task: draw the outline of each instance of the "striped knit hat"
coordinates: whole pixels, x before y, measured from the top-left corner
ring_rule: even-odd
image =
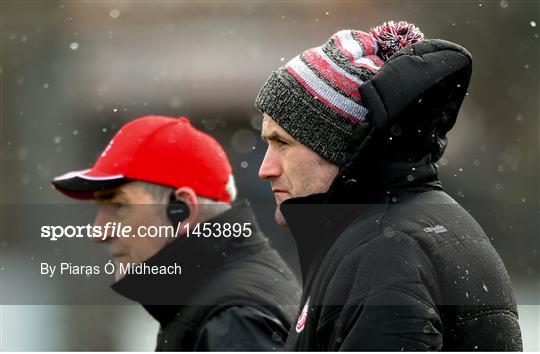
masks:
[[[361,84],[371,78],[380,68],[388,58],[401,48],[424,39],[424,35],[414,25],[403,21],[398,22],[390,21],[371,29],[369,33],[353,30],[343,30],[336,33],[323,45],[305,51],[288,62],[285,66],[275,70],[261,89],[256,99],[255,105],[262,113],[266,113],[294,138],[324,158],[338,165],[344,163],[346,146],[354,128],[358,124],[365,121],[368,111],[362,104],[362,100],[358,89]]]

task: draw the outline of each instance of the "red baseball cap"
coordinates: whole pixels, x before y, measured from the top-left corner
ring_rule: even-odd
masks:
[[[231,166],[223,149],[213,137],[194,128],[186,117],[175,118],[160,116],[145,116],[128,123],[119,130],[91,168],[83,170],[70,172],[55,178],[52,182],[56,189],[68,196],[77,199],[93,199],[93,192],[116,187],[131,180],[145,181],[175,188],[184,187],[191,187],[197,195],[214,200],[230,203],[232,198],[226,187],[232,172]]]

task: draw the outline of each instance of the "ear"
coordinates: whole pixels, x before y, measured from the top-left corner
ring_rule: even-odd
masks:
[[[190,229],[194,227],[198,223],[199,215],[199,203],[198,198],[194,190],[188,187],[180,187],[175,191],[175,195],[176,199],[184,202],[188,206],[189,210],[189,217],[182,222],[182,227],[181,234],[185,234],[187,230],[184,226],[189,224]]]

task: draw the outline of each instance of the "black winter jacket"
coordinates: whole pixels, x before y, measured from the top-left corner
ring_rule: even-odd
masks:
[[[368,205],[321,205],[324,194],[287,200],[281,205],[281,209],[297,242],[304,280],[304,291],[296,324],[290,332],[286,346],[287,350],[332,351],[357,351],[366,350],[403,351],[420,350],[483,351],[522,350],[521,336],[513,291],[504,264],[479,225],[464,209],[444,192],[437,178],[436,167],[428,157],[415,163],[398,162],[385,167],[381,183],[388,187],[388,193],[376,203]],[[412,184],[411,177],[420,182]]]
[[[291,350],[388,350],[449,350],[456,351],[523,350],[514,294],[504,264],[479,225],[465,210],[442,190],[434,162],[440,158],[446,146],[446,134],[454,125],[472,73],[472,57],[464,47],[442,40],[425,40],[403,48],[391,57],[372,79],[360,86],[361,101],[369,111],[368,119],[357,127],[349,144],[348,159],[327,193],[285,201],[280,207],[297,241],[302,269],[305,276],[303,297],[297,323],[290,333],[286,347]]]
[[[259,230],[253,214],[247,202],[239,202],[230,210],[209,221],[213,224],[251,223],[252,237],[226,238],[204,238],[186,237],[173,241],[144,263],[149,266],[171,265],[175,263],[182,265],[182,275],[150,276],[129,274],[113,285],[113,289],[122,295],[140,303],[160,324],[156,351],[269,351],[282,349],[289,329],[298,306],[301,289],[294,275],[283,260],[270,245],[268,240]]]

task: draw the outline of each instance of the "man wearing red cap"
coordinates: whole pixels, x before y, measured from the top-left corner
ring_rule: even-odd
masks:
[[[259,229],[247,200],[230,205],[235,200],[236,192],[230,164],[224,151],[216,140],[193,127],[187,119],[156,116],[149,116],[134,120],[121,128],[102,153],[92,168],[68,173],[54,179],[52,183],[60,191],[70,197],[78,199],[94,199],[100,207],[94,225],[108,231],[107,224],[129,226],[133,230],[148,230],[152,227],[163,227],[175,230],[164,237],[151,237],[138,233],[131,237],[120,237],[110,231],[97,241],[106,244],[116,264],[116,283],[111,287],[120,294],[142,304],[161,325],[156,350],[173,351],[209,350],[214,351],[237,350],[274,350],[282,348],[299,300],[299,286],[293,274]],[[181,264],[181,274],[152,274],[130,271],[144,265],[145,269],[163,269]]]

